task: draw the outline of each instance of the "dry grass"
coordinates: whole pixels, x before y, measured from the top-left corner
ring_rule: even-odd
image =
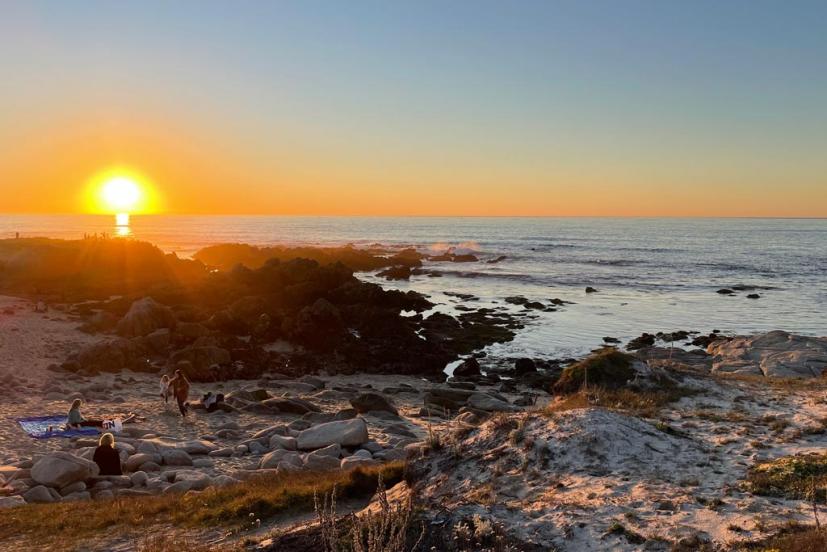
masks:
[[[758,542],[747,543],[737,548],[738,551],[783,552],[822,552],[827,549],[827,529],[804,525],[792,524],[775,535]]]
[[[375,492],[380,473],[386,482],[395,483],[402,479],[405,464],[398,462],[372,468],[359,469],[349,472],[332,471],[319,473],[301,472],[263,476],[228,487],[212,488],[196,494],[119,498],[107,500],[35,505],[28,505],[4,511],[0,519],[0,541],[13,538],[23,539],[34,548],[58,543],[63,547],[105,534],[109,538],[119,535],[142,535],[151,527],[166,524],[182,527],[202,528],[215,527],[242,529],[256,523],[283,514],[310,511],[314,508],[314,493],[330,493],[335,486],[341,497],[348,498],[370,496]],[[147,550],[164,550],[156,547]]]
[[[619,351],[613,348],[605,348],[572,365],[565,368],[554,386],[555,393],[573,393],[590,386],[612,389],[620,388],[635,376],[635,371],[632,367],[632,363],[637,359],[633,356]]]
[[[819,503],[827,503],[827,454],[810,454],[812,455],[790,456],[759,464],[749,470],[745,483],[746,489],[754,494],[800,500],[814,500]]]
[[[693,394],[688,390],[677,386],[655,390],[637,390],[628,388],[611,390],[595,388],[562,397],[548,405],[544,411],[546,414],[550,414],[588,407],[600,407],[624,412],[643,417],[653,418],[657,416],[661,408],[684,397]]]

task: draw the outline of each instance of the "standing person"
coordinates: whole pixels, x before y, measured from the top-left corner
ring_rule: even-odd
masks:
[[[188,407],[188,399],[190,387],[190,383],[184,374],[180,370],[176,370],[174,376],[169,383],[172,389],[182,416],[186,416]]]
[[[93,456],[93,461],[100,467],[99,475],[106,476],[118,476],[122,474],[120,455],[115,448],[115,441],[114,436],[110,433],[104,433],[99,440],[99,445],[96,449]]]

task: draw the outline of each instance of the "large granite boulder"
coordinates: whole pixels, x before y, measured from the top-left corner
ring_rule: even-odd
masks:
[[[126,337],[138,337],[145,336],[159,329],[166,328],[174,328],[176,323],[175,317],[171,309],[159,303],[150,297],[145,297],[132,303],[130,309],[117,324],[117,334]]]
[[[361,417],[349,420],[334,421],[317,425],[301,431],[297,438],[297,449],[302,450],[314,450],[336,444],[347,447],[353,447],[361,445],[369,440],[367,424]]]
[[[169,361],[179,369],[186,372],[186,376],[193,381],[213,381],[220,374],[215,374],[210,371],[213,366],[217,366],[230,364],[232,360],[230,352],[228,350],[215,346],[193,346],[174,352]],[[179,363],[186,363],[178,367]]]
[[[54,488],[61,488],[77,481],[81,481],[96,476],[99,472],[99,468],[95,463],[65,452],[58,451],[48,454],[35,463],[31,471],[31,478],[39,484]]]
[[[757,374],[769,377],[785,377],[804,378],[821,376],[823,371],[827,368],[827,337],[812,337],[795,335],[776,330],[767,333],[750,336],[739,336],[727,341],[720,340],[710,343],[707,350],[712,356],[712,372]]]

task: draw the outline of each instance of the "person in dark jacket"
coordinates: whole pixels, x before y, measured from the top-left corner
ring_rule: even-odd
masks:
[[[115,441],[114,436],[110,433],[104,433],[99,440],[99,445],[96,449],[93,456],[93,461],[99,466],[100,470],[99,475],[106,476],[113,476],[122,475],[121,461],[120,456],[115,448]]]

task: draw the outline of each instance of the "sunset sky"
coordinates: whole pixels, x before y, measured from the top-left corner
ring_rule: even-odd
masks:
[[[86,212],[93,208],[84,192],[96,176],[115,167],[135,173],[156,192],[151,210],[173,213],[375,215],[506,215],[827,216],[827,2],[736,1],[462,2],[457,1],[125,2],[0,1],[0,212]]]

